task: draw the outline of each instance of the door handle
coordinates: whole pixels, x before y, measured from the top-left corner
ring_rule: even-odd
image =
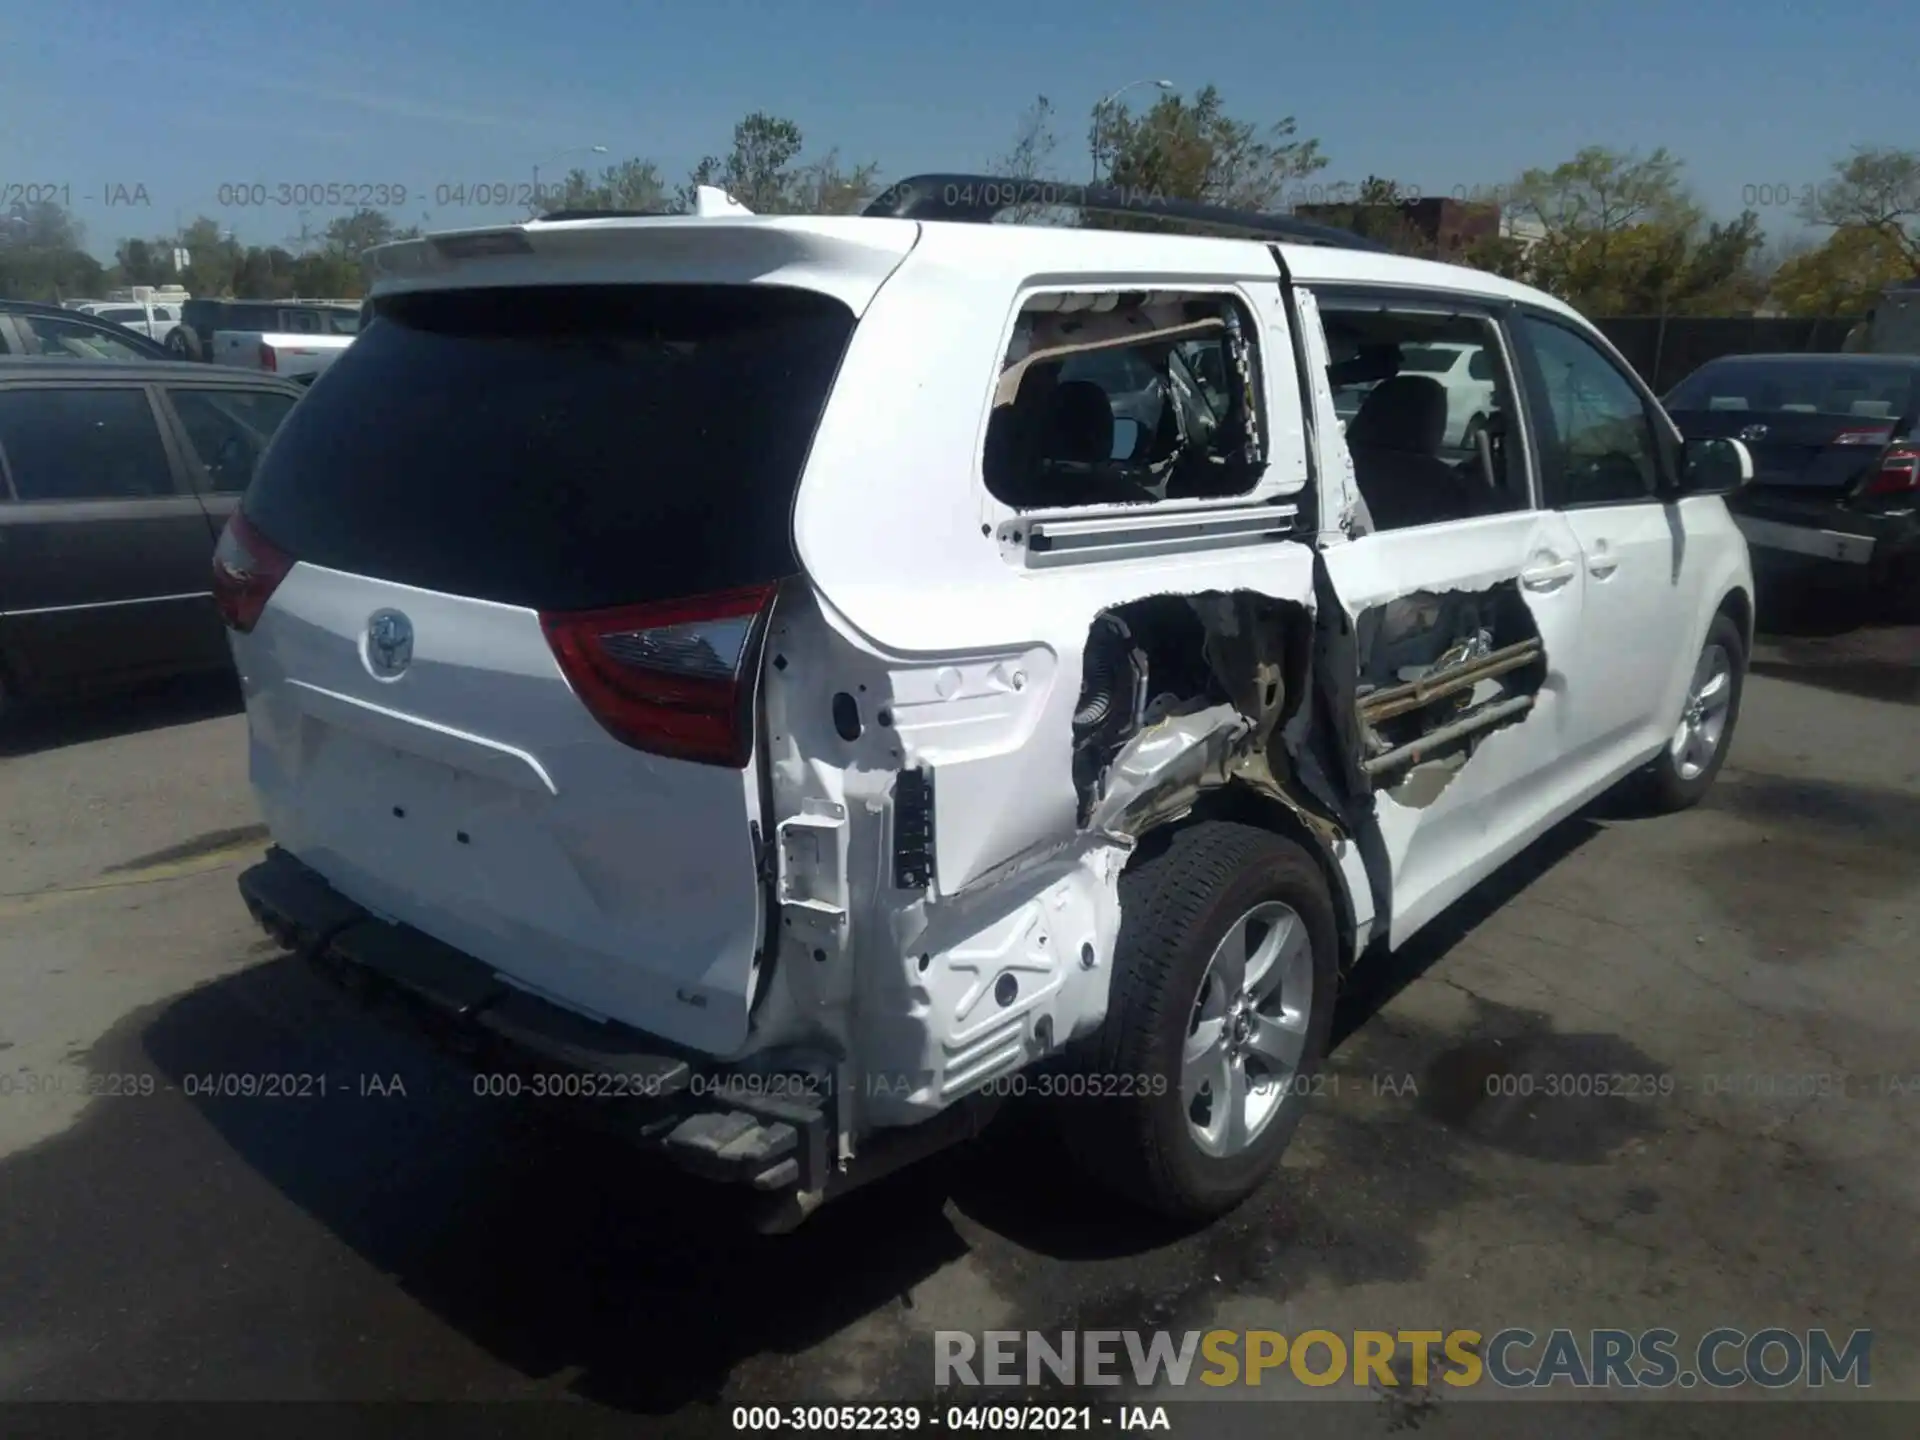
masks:
[[[1577,573],[1577,568],[1572,561],[1553,561],[1524,569],[1520,574],[1521,583],[1529,590],[1543,592],[1555,590],[1567,584]]]

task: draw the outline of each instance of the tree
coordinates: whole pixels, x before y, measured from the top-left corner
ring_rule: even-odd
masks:
[[[1541,237],[1528,245],[1509,238],[1481,241],[1462,258],[1548,290],[1590,315],[1748,313],[1765,293],[1754,263],[1766,240],[1751,210],[1727,223],[1709,223],[1683,183],[1683,164],[1662,147],[1647,155],[1589,146],[1559,167],[1527,170],[1513,186],[1511,208],[1538,228]]]
[[[709,156],[697,164],[678,195],[682,208],[692,208],[697,186],[717,186],[756,214],[852,213],[862,208],[877,190],[878,165],[869,163],[843,169],[837,150],[812,162],[800,164],[805,139],[796,122],[757,111],[735,125],[731,149],[725,157]]]
[[[363,266],[358,255],[330,247],[294,257],[290,269],[291,293],[307,297],[338,298],[357,298],[363,294],[365,287]]]
[[[986,171],[994,176],[1012,179],[1040,179],[1057,178],[1050,174],[1058,139],[1053,128],[1055,112],[1052,102],[1046,95],[1039,95],[1017,122],[1012,143],[1006,152],[989,163]]]
[[[1773,303],[1789,315],[1826,317],[1863,315],[1886,287],[1910,275],[1911,263],[1904,249],[1883,227],[1851,224],[1836,230],[1822,246],[1785,261],[1772,276],[1769,293]]]
[[[84,229],[63,206],[53,201],[14,202],[0,220],[0,247],[45,251],[84,251]]]
[[[553,193],[543,194],[534,209],[536,214],[573,209],[671,211],[679,208],[676,197],[671,196],[655,162],[637,157],[604,168],[595,176],[580,168],[571,171]]]
[[[1688,229],[1652,222],[1615,230],[1550,234],[1526,254],[1527,278],[1590,315],[1713,314],[1750,313],[1765,294],[1765,285],[1754,275],[1750,260],[1765,241],[1755,214],[1747,211],[1735,221]]]
[[[1513,187],[1512,209],[1536,221],[1548,236],[1610,234],[1652,223],[1685,229],[1697,220],[1700,214],[1681,182],[1682,163],[1662,147],[1645,156],[1593,146],[1581,150],[1574,158],[1550,170],[1528,169]]]
[[[1477,238],[1464,247],[1456,258],[1460,264],[1524,283],[1532,283],[1534,274],[1530,259],[1530,248],[1526,242],[1511,235],[1498,233]]]
[[[193,295],[215,297],[233,295],[236,279],[242,267],[244,251],[230,231],[223,232],[218,222],[209,217],[201,216],[182,229],[171,247],[187,251],[188,263],[174,278]]]
[[[285,298],[297,293],[295,282],[296,257],[282,247],[251,246],[243,254],[234,283],[234,297],[245,299],[274,299]]]
[[[157,285],[170,283],[173,277],[171,248],[164,241],[135,238],[121,240],[115,248],[117,283],[128,285]]]
[[[1039,95],[1016,122],[1013,140],[1006,151],[986,163],[985,172],[995,177],[1013,180],[1057,180],[1053,158],[1059,141],[1054,129],[1055,107],[1047,96]],[[1001,217],[1005,223],[1038,224],[1068,224],[1077,222],[1080,212],[1069,207],[1026,204],[1008,209]]]
[[[390,216],[380,210],[364,208],[330,221],[324,231],[323,248],[338,255],[352,258],[356,263],[366,250],[396,239],[396,228]]]
[[[1840,232],[1848,230],[1870,230],[1880,235],[1884,243],[1905,260],[1907,276],[1920,277],[1920,151],[1860,146],[1847,160],[1834,162],[1835,178],[1806,195],[1800,213],[1808,223]]]
[[[1275,210],[1288,182],[1317,172],[1328,165],[1316,139],[1296,140],[1297,120],[1289,115],[1264,127],[1229,115],[1217,86],[1207,85],[1189,103],[1179,94],[1166,94],[1141,116],[1125,108],[1097,108],[1090,127],[1090,147],[1111,186],[1166,198],[1184,199],[1261,212]]]
[[[104,267],[83,249],[84,230],[66,209],[53,201],[17,202],[0,215],[0,293],[15,298],[49,301],[98,293],[103,287]]]

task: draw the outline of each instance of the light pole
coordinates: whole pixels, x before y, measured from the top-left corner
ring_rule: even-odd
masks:
[[[1173,81],[1162,78],[1144,77],[1126,83],[1108,94],[1095,106],[1091,149],[1092,171],[1092,181],[1097,184],[1099,176],[1101,131],[1109,109],[1118,98],[1129,90],[1145,85],[1151,85],[1163,91],[1173,90]]]
[[[532,172],[533,178],[533,204],[539,208],[543,203],[541,195],[539,177],[541,165],[556,160],[579,154],[608,154],[608,146],[601,144],[588,146],[572,147],[555,153],[534,164]]]

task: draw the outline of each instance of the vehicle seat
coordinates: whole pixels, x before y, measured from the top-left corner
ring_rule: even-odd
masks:
[[[1105,391],[1093,381],[1079,380],[1061,383],[1055,389],[1042,442],[1044,458],[1052,461],[1090,465],[1108,462],[1112,457],[1115,427],[1111,404]]]
[[[1024,377],[1013,403],[997,410],[988,428],[988,463],[1004,476],[1002,499],[1018,508],[1049,508],[1154,500],[1152,492],[1117,473],[1112,457],[1116,425],[1107,391],[1091,380],[1049,384],[1051,377],[1036,369]]]
[[[1448,397],[1444,385],[1428,376],[1398,375],[1381,382],[1367,396],[1347,428],[1346,437],[1356,466],[1356,479],[1377,530],[1411,527],[1461,518],[1474,511],[1457,471],[1438,456],[1447,426]]]

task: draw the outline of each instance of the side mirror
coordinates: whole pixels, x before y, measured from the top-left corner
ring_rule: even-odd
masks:
[[[1682,451],[1679,490],[1684,495],[1726,495],[1738,491],[1753,479],[1755,470],[1752,454],[1741,440],[1730,438],[1686,439]]]

